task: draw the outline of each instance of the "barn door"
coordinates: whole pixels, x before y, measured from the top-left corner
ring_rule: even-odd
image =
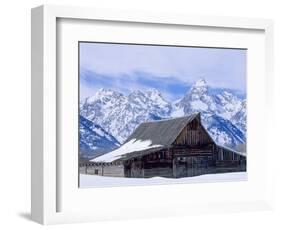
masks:
[[[178,178],[183,177],[189,177],[196,176],[204,174],[206,174],[208,169],[208,161],[206,157],[200,156],[186,156],[182,157],[178,156],[177,158],[176,156],[173,162],[173,173],[174,177]]]
[[[177,178],[186,177],[190,177],[194,176],[199,175],[200,165],[198,165],[197,158],[192,156],[186,156],[184,157],[177,157],[175,158],[174,167],[175,170],[174,175]]]
[[[203,173],[202,170],[202,169],[199,158],[194,156],[190,156],[192,157],[187,157],[186,166],[186,173],[187,175],[185,176],[190,177],[200,175]]]

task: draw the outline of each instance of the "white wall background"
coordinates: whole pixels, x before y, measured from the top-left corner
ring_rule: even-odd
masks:
[[[42,226],[29,221],[30,197],[30,9],[41,4],[62,4],[98,7],[103,8],[125,9],[206,15],[217,15],[270,18],[275,20],[275,88],[276,98],[280,98],[281,86],[280,76],[281,72],[280,64],[281,54],[281,26],[280,1],[276,0],[215,0],[209,1],[198,0],[194,1],[184,0],[172,0],[168,1],[160,0],[79,0],[51,0],[47,1],[25,0],[9,0],[1,2],[0,15],[0,40],[0,68],[1,72],[0,81],[0,102],[1,107],[0,118],[0,150],[1,154],[0,167],[1,186],[0,193],[0,229],[14,229],[21,228],[36,229]],[[177,227],[185,229],[191,228],[196,229],[281,229],[281,223],[280,219],[281,213],[281,183],[279,165],[281,160],[280,154],[275,161],[276,174],[275,199],[276,207],[274,211],[266,212],[242,213],[227,215],[215,215],[193,216],[163,219],[135,220],[100,223],[50,226],[46,228],[59,229],[94,228],[99,229],[144,229],[169,229]],[[280,106],[277,107],[271,118],[276,120],[275,138],[277,142],[277,128],[280,128]]]

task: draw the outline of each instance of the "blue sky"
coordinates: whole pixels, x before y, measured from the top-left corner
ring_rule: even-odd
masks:
[[[240,92],[245,93],[246,87],[246,50],[234,49],[201,48],[185,47],[158,46],[136,45],[104,44],[102,43],[80,43],[80,97],[84,98],[88,96],[94,95],[99,88],[110,88],[121,92],[127,94],[136,89],[143,90],[147,88],[155,88],[161,91],[164,97],[169,100],[174,100],[183,96],[190,85],[199,79],[204,78],[207,82],[209,86],[219,88],[227,88],[242,91]]]

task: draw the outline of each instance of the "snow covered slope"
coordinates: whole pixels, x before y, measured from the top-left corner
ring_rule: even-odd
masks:
[[[92,158],[97,155],[105,153],[113,150],[119,147],[120,145],[118,141],[111,135],[108,133],[98,125],[97,125],[80,115],[80,153],[82,157],[87,159]]]
[[[215,142],[219,144],[224,146],[235,147],[242,144],[246,142],[246,138],[243,132],[228,120],[221,117],[215,114],[202,114],[201,116],[203,125],[208,131],[211,136]]]

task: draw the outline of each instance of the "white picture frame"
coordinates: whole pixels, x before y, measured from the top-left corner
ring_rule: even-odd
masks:
[[[115,219],[138,218],[155,216],[183,215],[193,213],[199,213],[269,209],[272,204],[272,162],[274,158],[274,151],[270,147],[269,133],[273,126],[268,114],[273,110],[274,101],[272,89],[273,81],[273,24],[272,20],[240,18],[164,14],[144,12],[118,11],[73,7],[45,5],[32,9],[32,166],[31,211],[33,220],[42,224],[50,224]],[[266,119],[269,127],[263,127],[262,131],[267,133],[264,147],[260,150],[256,149],[254,145],[249,145],[249,154],[255,151],[257,156],[252,155],[255,160],[264,152],[265,163],[259,174],[257,169],[261,162],[249,164],[253,169],[247,185],[240,183],[230,184],[226,186],[217,184],[201,185],[171,185],[111,188],[94,188],[90,190],[85,189],[78,191],[68,192],[68,188],[64,181],[66,173],[77,173],[77,169],[68,167],[61,167],[63,158],[57,155],[60,145],[58,136],[58,115],[60,111],[58,99],[62,89],[56,77],[58,73],[58,23],[60,19],[97,21],[110,24],[114,22],[130,23],[131,28],[134,23],[172,28],[177,27],[183,29],[187,26],[195,28],[228,30],[254,31],[262,32],[262,37],[258,44],[265,44],[261,49],[261,58],[255,62],[261,64],[258,70],[265,70],[259,73],[256,81],[248,81],[248,88],[252,93],[249,98],[254,106],[250,106],[249,116],[255,112],[260,112],[249,124],[250,131],[249,138],[250,142],[261,141],[260,136],[251,131],[261,120]],[[207,189],[210,194],[215,194],[219,191],[230,192],[230,196],[215,197],[211,199],[207,197],[200,202],[200,191]],[[122,198],[129,198],[121,202],[111,198],[102,202],[103,198],[109,197],[116,192],[121,193],[126,192],[126,196],[122,195]],[[150,194],[153,199],[147,198],[150,208],[144,205],[142,199],[136,203],[137,207],[132,205],[135,196],[146,197]],[[258,106],[254,101],[256,96],[262,100],[261,104],[265,107],[264,111],[258,110]],[[189,190],[191,195],[198,194],[191,199],[179,199],[180,195],[187,194]],[[167,198],[165,206],[160,199],[168,194],[172,194],[176,199]],[[252,192],[256,190],[256,196],[252,195],[252,200],[247,196],[243,197],[243,192]],[[91,194],[102,199],[88,201],[81,196],[89,198]],[[67,162],[71,165],[75,165],[74,158]],[[263,89],[257,94],[253,92],[258,89]],[[111,42],[118,38],[111,37]],[[87,207],[87,201],[92,208]],[[70,180],[73,186],[74,181]]]

